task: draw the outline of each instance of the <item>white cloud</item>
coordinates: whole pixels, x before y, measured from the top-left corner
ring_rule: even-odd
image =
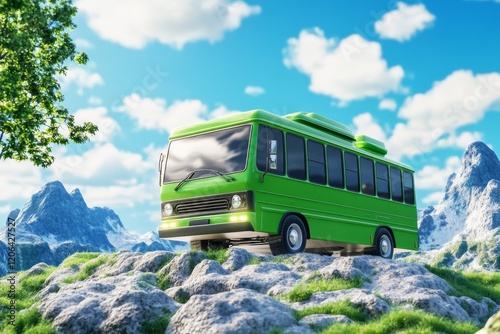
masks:
[[[257,86],[246,86],[244,92],[247,94],[252,96],[256,96],[264,94],[265,92],[264,88]]]
[[[439,202],[443,197],[443,192],[439,191],[438,192],[434,192],[430,194],[422,199],[422,203],[429,205],[433,205]]]
[[[114,134],[120,131],[120,127],[118,123],[111,117],[107,116],[107,109],[104,107],[96,107],[94,108],[87,108],[78,110],[74,115],[77,124],[82,124],[85,122],[91,122],[99,127],[99,131],[95,135],[90,138],[92,142],[105,142],[110,141]]]
[[[0,201],[5,201],[26,200],[43,184],[42,177],[41,168],[35,167],[28,161],[23,161],[19,162],[14,160],[9,159],[0,161],[0,176],[1,174],[0,183]]]
[[[0,205],[0,213],[1,215],[5,215],[5,216],[11,212],[12,210],[12,209],[11,205],[7,204],[8,205]]]
[[[449,176],[453,173],[457,171],[461,164],[460,157],[451,157],[446,160],[444,168],[436,166],[429,165],[424,167],[420,170],[415,173],[415,184],[418,189],[437,190],[437,189],[441,190],[445,186]]]
[[[437,147],[464,147],[465,143],[478,139],[482,136],[477,132],[466,132],[456,135],[456,130],[463,126],[476,123],[483,118],[485,113],[489,110],[499,109],[500,101],[500,73],[479,74],[475,75],[470,71],[462,70],[457,70],[441,81],[435,82],[432,88],[426,92],[413,95],[406,99],[398,114],[406,122],[396,124],[392,135],[389,140],[389,151],[396,156],[413,156],[431,151]]]
[[[436,145],[438,147],[454,147],[462,149],[466,149],[470,144],[476,141],[482,141],[482,133],[478,132],[471,132],[465,131],[458,135],[451,133],[448,137],[437,140]]]
[[[381,20],[377,21],[375,24],[375,31],[379,34],[381,38],[394,39],[401,42],[408,40],[419,31],[423,30],[431,25],[435,18],[426,8],[424,4],[408,5],[402,2],[397,2],[397,9],[389,12],[382,16]]]
[[[302,30],[297,38],[290,38],[284,51],[284,64],[290,68],[295,68],[309,76],[311,80],[309,88],[312,92],[326,95],[340,100],[346,102],[367,97],[381,96],[390,91],[397,91],[400,87],[400,83],[405,74],[402,67],[398,65],[389,68],[386,61],[382,57],[382,52],[380,44],[376,42],[368,42],[359,35],[355,34],[346,37],[337,44],[333,38],[327,39],[321,29],[315,28],[311,30]]]
[[[88,185],[95,184],[106,184],[110,185],[139,176],[156,168],[156,165],[150,163],[143,158],[141,154],[120,150],[110,143],[100,144],[81,154],[59,154],[53,165],[49,167],[55,178],[65,183],[84,183]]]
[[[245,1],[219,0],[147,0],[143,1],[127,0],[80,0],[75,3],[81,13],[86,15],[88,24],[101,38],[118,43],[128,48],[143,48],[147,43],[157,41],[181,50],[186,43],[203,40],[207,40],[212,43],[222,39],[225,32],[239,28],[243,19],[252,15],[260,14],[261,8],[257,6],[250,6]]]
[[[382,99],[379,103],[378,108],[382,110],[388,110],[392,111],[396,110],[397,106],[397,104],[395,100],[391,99]]]
[[[176,128],[192,124],[201,122],[208,119],[218,117],[237,112],[228,110],[225,106],[220,106],[210,112],[207,106],[199,100],[176,100],[171,105],[167,105],[167,101],[163,99],[159,98],[154,99],[150,98],[143,98],[134,93],[124,98],[123,105],[118,108],[118,111],[124,112],[131,118],[136,121],[139,128],[146,129],[164,131],[169,133]]]
[[[83,38],[76,38],[74,41],[77,48],[80,49],[91,49],[93,46],[89,41]]]
[[[384,131],[370,113],[363,113],[353,118],[354,128],[354,133],[359,134],[367,135],[374,138],[384,142],[386,141],[386,135]]]
[[[91,185],[72,185],[67,188],[79,188],[86,202],[89,207],[100,206],[98,207],[107,206],[112,208],[121,207],[135,207],[138,203],[159,201],[159,190],[155,193],[150,186],[150,184],[142,184],[128,185],[107,185],[103,186]]]
[[[72,84],[76,85],[78,94],[82,95],[85,89],[93,88],[98,85],[103,85],[104,82],[100,74],[95,72],[91,73],[91,72],[83,68],[79,67],[73,67],[68,69],[66,75],[60,76],[58,78],[61,83],[61,87],[65,89],[69,88]]]
[[[102,103],[102,99],[96,96],[90,96],[88,99],[88,103],[94,105],[101,105]]]

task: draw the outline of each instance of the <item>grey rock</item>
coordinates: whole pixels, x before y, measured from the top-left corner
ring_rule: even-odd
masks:
[[[155,281],[154,275],[136,271],[126,274],[115,276],[96,279],[88,279],[84,281],[63,285],[57,293],[48,293],[38,305],[38,309],[44,317],[53,321],[54,328],[60,332],[83,333],[136,333],[148,321],[173,313],[178,309],[179,305],[154,285]]]
[[[223,268],[229,271],[234,271],[240,269],[246,265],[253,259],[254,255],[244,249],[240,248],[230,248],[228,251],[228,258],[223,264]]]
[[[42,274],[44,271],[50,267],[48,264],[42,262],[35,265],[28,270],[24,272],[24,276],[34,276]]]
[[[350,318],[344,315],[335,315],[317,314],[313,314],[315,315],[310,315],[303,318],[299,321],[299,325],[306,326],[304,325],[309,325],[312,330],[317,331],[321,331],[337,323],[346,324],[354,323]]]
[[[191,274],[196,265],[206,258],[206,256],[204,253],[196,251],[184,251],[180,256],[176,256],[173,260],[163,267],[158,273],[161,276],[166,276],[170,282],[172,286],[181,286],[184,282]]]
[[[245,289],[238,289],[233,291],[212,295],[195,295],[174,314],[165,333],[180,334],[202,333],[249,334],[253,333],[257,334],[270,332],[274,329],[284,328],[288,332],[304,333],[306,329],[299,327],[291,309],[270,297]]]

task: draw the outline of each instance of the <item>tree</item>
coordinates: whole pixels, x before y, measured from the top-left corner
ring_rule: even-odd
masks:
[[[82,143],[88,140],[90,135],[95,134],[98,129],[93,123],[76,124],[74,117],[61,103],[65,100],[56,76],[67,74],[67,60],[74,61],[79,64],[85,64],[88,59],[86,54],[77,52],[74,44],[69,34],[70,30],[76,27],[72,20],[77,11],[70,0],[0,0],[0,159],[30,160],[36,166],[48,167],[55,160],[51,153],[51,147],[55,144],[66,145],[72,142]]]

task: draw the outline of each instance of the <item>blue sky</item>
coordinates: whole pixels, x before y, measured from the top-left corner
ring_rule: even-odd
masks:
[[[297,111],[313,111],[349,125],[355,132],[371,135],[385,142],[392,156],[415,167],[418,205],[421,209],[438,201],[449,174],[458,168],[463,150],[473,141],[482,140],[495,149],[499,149],[500,101],[500,3],[496,1],[404,1],[300,1],[154,0],[135,1],[129,0],[77,0],[78,13],[73,37],[79,49],[89,55],[90,63],[80,68],[71,63],[67,76],[60,79],[67,105],[79,121],[92,121],[102,129],[88,144],[55,148],[56,162],[46,170],[38,169],[25,162],[3,161],[0,165],[2,193],[0,197],[0,214],[7,215],[10,210],[23,205],[32,193],[48,181],[61,180],[69,192],[78,186],[89,206],[107,206],[116,211],[128,229],[144,232],[157,229],[159,222],[159,189],[156,170],[158,156],[167,146],[169,132],[175,127],[235,112],[259,108],[281,115]]]

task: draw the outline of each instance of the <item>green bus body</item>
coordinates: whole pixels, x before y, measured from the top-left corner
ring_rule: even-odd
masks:
[[[360,254],[377,248],[376,241],[377,233],[381,228],[389,232],[395,248],[411,250],[418,250],[417,212],[415,203],[413,171],[410,167],[385,157],[386,150],[383,144],[366,136],[354,136],[346,126],[315,114],[297,113],[284,116],[279,116],[260,110],[254,110],[224,117],[173,131],[170,136],[169,151],[160,164],[162,222],[159,231],[160,237],[202,242],[209,240],[225,245],[256,241],[268,242],[275,236],[282,234],[283,223],[290,214],[302,221],[306,231],[307,249],[315,251],[337,250],[344,254]],[[240,142],[240,152],[247,150],[246,165],[241,164],[242,159],[234,149],[216,149],[212,154],[209,147],[216,139],[207,136],[207,143],[197,141],[198,136],[211,133],[221,136],[232,145]],[[199,171],[203,176],[188,178],[192,170],[182,170],[182,152],[171,152],[173,146],[179,151],[192,151],[186,163],[203,169],[203,159],[216,159],[217,171]],[[289,175],[301,173],[300,168],[295,171],[295,158],[302,162],[302,156],[292,156],[292,146],[288,157],[287,152],[288,145],[301,144],[302,137],[305,148],[306,180],[295,179]],[[341,149],[342,171],[330,171],[329,153]],[[343,185],[340,189],[329,184],[334,172],[342,174]],[[227,173],[224,166],[224,154],[232,158],[227,160],[239,170]],[[248,148],[242,147],[247,143],[244,138],[239,141],[229,138],[249,130]],[[362,178],[370,177],[369,166],[373,166],[371,189],[365,189]],[[265,165],[258,166],[257,155],[262,156],[262,144],[266,147]],[[233,209],[232,198],[236,193],[241,200],[241,207]],[[347,178],[353,188],[358,177],[358,191],[347,189]],[[323,146],[323,161],[313,158],[313,151],[320,156]],[[192,152],[199,152],[205,157],[198,161]],[[169,173],[169,167],[176,164],[180,170]],[[320,172],[313,177],[321,180],[311,181],[313,169]],[[356,169],[353,156],[357,156],[357,175],[352,169]],[[274,133],[279,140],[270,140]],[[283,136],[280,144],[280,132]]]

